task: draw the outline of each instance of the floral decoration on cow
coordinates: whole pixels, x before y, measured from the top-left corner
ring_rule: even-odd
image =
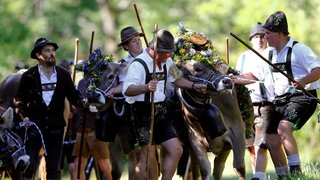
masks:
[[[176,35],[175,42],[177,49],[174,54],[173,60],[177,63],[183,63],[188,60],[194,60],[198,62],[204,63],[213,68],[219,71],[224,74],[228,74],[231,73],[235,75],[239,75],[239,72],[228,65],[222,61],[215,48],[212,42],[204,33],[198,32],[191,30],[181,22],[180,22],[177,28],[178,31]],[[245,134],[246,138],[250,138],[253,132],[253,123],[254,119],[253,114],[253,109],[249,90],[243,85],[236,86],[238,102],[242,117],[246,127],[246,132]]]
[[[192,59],[198,62],[204,63],[210,65],[208,66],[218,70],[222,73],[227,73],[229,66],[222,62],[215,48],[212,44],[212,42],[204,33],[200,33],[189,29],[185,26],[183,22],[180,22],[177,28],[178,29],[177,36],[175,39],[175,44],[178,50],[174,54],[174,61],[178,63],[184,62],[188,60]]]
[[[78,71],[82,71],[84,75],[84,80],[85,78],[87,88],[86,95],[88,99],[88,102],[93,102],[97,100],[100,95],[96,93],[96,87],[100,85],[100,82],[103,75],[103,71],[108,67],[109,62],[113,62],[114,61],[114,57],[112,55],[108,55],[102,52],[101,48],[96,48],[91,54],[90,52],[89,59],[85,60],[80,63],[76,65],[75,69]]]

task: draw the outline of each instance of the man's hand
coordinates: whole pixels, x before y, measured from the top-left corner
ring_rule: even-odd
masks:
[[[107,96],[107,98],[113,98],[114,94],[114,88],[112,88],[108,90],[106,94]]]
[[[30,127],[31,125],[29,117],[25,117],[22,119],[25,125],[25,127]]]
[[[295,82],[292,83],[292,85],[297,89],[302,90],[306,87],[305,86],[304,82],[299,79],[296,79]]]
[[[98,110],[96,106],[89,105],[89,108],[90,112],[94,112],[92,113],[98,112]]]
[[[152,81],[148,81],[150,82],[147,84],[147,92],[152,92],[156,91],[158,81],[150,80]]]
[[[196,83],[194,82],[192,86],[192,89],[196,90],[198,92],[205,94],[207,89],[207,85],[202,83]]]

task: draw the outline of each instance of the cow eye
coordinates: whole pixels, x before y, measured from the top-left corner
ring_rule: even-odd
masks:
[[[195,68],[196,73],[197,72],[201,72],[203,70],[200,68]]]
[[[4,135],[2,137],[3,142],[7,142],[7,137],[8,136]]]
[[[109,81],[110,80],[114,79],[114,75],[110,75],[109,77]]]

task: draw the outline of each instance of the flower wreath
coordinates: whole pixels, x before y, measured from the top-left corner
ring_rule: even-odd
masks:
[[[184,62],[191,59],[208,65],[208,67],[213,68],[218,70],[222,73],[227,73],[229,66],[220,60],[220,58],[216,51],[215,47],[212,45],[212,41],[203,33],[196,32],[188,29],[183,22],[180,22],[177,28],[178,29],[177,36],[175,39],[175,44],[177,48],[174,54],[174,61],[178,63]]]
[[[107,55],[102,52],[100,48],[96,48],[91,54],[90,52],[89,59],[85,60],[80,63],[75,65],[77,66],[74,68],[78,71],[82,71],[84,75],[85,82],[87,87],[86,94],[87,97],[89,102],[94,101],[98,98],[99,94],[96,93],[96,86],[99,86],[103,75],[103,71],[108,67],[109,62],[110,62],[114,61],[114,57],[111,55]]]
[[[177,36],[175,40],[175,44],[177,48],[176,52],[174,54],[173,60],[178,63],[183,63],[188,60],[194,60],[206,64],[208,68],[213,68],[219,71],[224,74],[228,74],[231,73],[235,75],[239,75],[239,71],[232,68],[221,60],[215,48],[212,44],[212,41],[203,33],[196,32],[187,28],[182,21],[180,22],[177,28],[178,29]],[[251,103],[250,93],[247,88],[243,85],[237,85],[236,88],[239,107],[241,112],[242,118],[246,126],[246,133],[245,131],[246,139],[250,137],[252,133],[253,121],[254,121],[253,114],[252,101]]]

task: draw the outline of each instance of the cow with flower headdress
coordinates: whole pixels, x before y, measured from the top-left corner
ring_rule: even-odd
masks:
[[[119,85],[119,76],[122,72],[127,71],[128,63],[115,63],[116,59],[110,54],[105,54],[100,48],[96,48],[90,55],[89,58],[76,65],[76,70],[83,72],[86,88],[85,95],[90,105],[96,107],[99,114],[99,119],[95,121],[95,127],[96,139],[107,142],[112,142],[109,147],[114,147],[114,146],[121,147],[122,152],[128,153],[131,149],[127,145],[126,137],[128,136],[125,122],[123,117],[125,116],[124,97],[119,94],[113,94],[113,88]],[[111,153],[113,153],[112,148],[110,148],[110,153],[113,159],[118,158]],[[121,173],[122,169],[114,168],[116,173],[113,174]],[[121,162],[121,159],[115,160]]]
[[[174,59],[184,76],[195,83],[206,83],[208,87],[207,93],[203,94],[197,92],[193,90],[180,89],[176,89],[170,93],[171,96],[176,93],[181,105],[181,112],[175,112],[182,114],[184,123],[178,123],[179,125],[184,124],[187,126],[181,134],[181,126],[176,126],[180,139],[190,148],[193,178],[196,179],[201,175],[201,179],[209,179],[211,174],[211,165],[206,152],[212,152],[215,156],[213,173],[214,179],[222,179],[222,175],[226,160],[231,150],[233,150],[233,166],[240,179],[245,179],[245,163],[244,159],[245,151],[245,125],[242,119],[237,97],[237,93],[232,81],[228,80],[227,73],[231,72],[235,73],[232,68],[222,62],[210,40],[203,33],[199,33],[188,29],[182,22],[178,27],[178,33],[175,41],[177,50],[174,54]],[[184,141],[184,136],[189,138]]]

